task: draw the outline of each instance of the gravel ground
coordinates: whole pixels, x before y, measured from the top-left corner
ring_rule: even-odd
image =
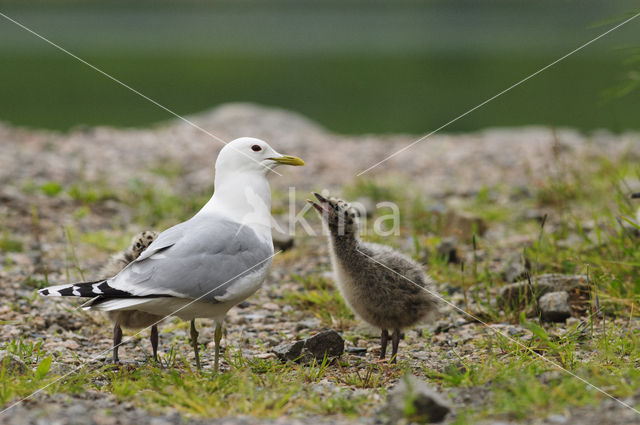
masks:
[[[104,230],[132,234],[142,229],[128,221],[132,211],[112,200],[92,207],[89,215],[77,216],[78,204],[67,196],[51,197],[22,190],[25,185],[55,181],[65,186],[81,182],[99,182],[109,187],[125,187],[133,176],[146,184],[187,193],[202,193],[211,189],[213,161],[223,144],[183,122],[168,122],[151,129],[80,128],[67,134],[22,129],[0,124],[0,213],[3,229],[24,243],[24,251],[5,254],[13,266],[0,269],[0,298],[9,301],[0,306],[0,342],[20,337],[44,341],[44,349],[56,356],[52,370],[62,372],[95,355],[98,365],[110,359],[111,331],[107,321],[99,315],[75,309],[74,302],[33,297],[34,290],[22,283],[29,277],[43,277],[45,268],[51,282],[66,282],[66,272],[75,277],[74,257],[88,274],[101,268],[109,254],[89,244],[78,244],[73,251],[63,227],[71,224],[81,232]],[[613,135],[602,131],[587,137],[573,131],[533,127],[514,129],[494,129],[471,134],[433,136],[367,173],[368,177],[384,178],[400,175],[411,180],[432,198],[459,197],[502,182],[525,188],[536,184],[539,176],[557,172],[558,156],[564,161],[579,161],[589,168],[589,158],[605,153],[613,160],[629,153],[640,159],[640,137],[636,134]],[[266,139],[277,151],[305,158],[308,166],[282,170],[282,176],[271,177],[272,186],[285,193],[293,185],[299,193],[326,188],[335,191],[355,181],[355,175],[418,138],[406,135],[380,136],[345,136],[332,134],[301,116],[288,112],[245,104],[229,104],[189,119],[225,140],[247,135]],[[323,238],[300,237],[295,248],[306,255],[289,254],[275,261],[265,287],[239,308],[232,309],[226,322],[227,332],[222,345],[231,340],[248,357],[274,355],[257,348],[251,341],[262,340],[269,347],[319,330],[320,323],[311,311],[290,312],[280,304],[284,292],[301,288],[292,275],[326,274],[330,265]],[[162,412],[146,412],[97,392],[80,395],[39,395],[0,416],[0,424],[52,424],[56,423],[165,425],[178,423],[253,424],[288,424],[309,423],[309,417],[302,420],[286,418],[276,421],[239,418],[200,420]],[[472,340],[489,331],[480,324],[469,322],[453,309],[444,307],[442,323],[459,324],[439,333],[436,324],[408,331],[400,349],[417,369],[424,364],[438,370],[462,356],[471,361],[477,356]],[[579,408],[539,420],[541,424],[638,423],[636,415],[607,400],[599,406]],[[149,355],[150,347],[145,332],[120,349],[120,358],[133,363]],[[186,343],[187,329],[175,329],[171,325],[161,328],[160,351],[174,340],[182,341],[181,353],[188,359],[194,358]],[[449,390],[455,403],[481,403],[486,398],[481,388]],[[375,355],[379,343],[371,329],[358,327],[358,346],[366,348],[368,359]],[[179,168],[181,177],[171,179],[152,170],[169,166]],[[213,328],[202,320],[200,341],[213,341]],[[528,333],[517,325],[494,324],[508,333]],[[432,346],[428,346],[421,336],[423,328],[435,333]],[[206,368],[213,362],[208,349],[202,364]],[[37,207],[38,225],[33,225],[33,206]],[[358,362],[364,358],[346,354],[349,361]],[[375,419],[361,418],[357,423],[373,423]],[[507,247],[517,241],[500,241]],[[439,290],[447,290],[445,282]]]

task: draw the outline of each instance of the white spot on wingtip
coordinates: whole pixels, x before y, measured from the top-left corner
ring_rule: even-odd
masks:
[[[98,288],[99,283],[92,285],[92,290],[94,294],[100,294],[104,293]]]
[[[72,289],[73,289],[72,294],[75,296],[79,296],[81,295],[78,289],[80,289],[76,286],[73,286]]]

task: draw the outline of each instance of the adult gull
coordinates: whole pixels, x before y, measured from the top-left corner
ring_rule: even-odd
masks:
[[[108,311],[136,310],[164,317],[174,316],[191,321],[191,338],[198,368],[199,359],[195,318],[212,318],[215,323],[215,352],[214,369],[218,371],[222,323],[228,310],[254,293],[266,278],[274,253],[271,232],[271,217],[270,212],[271,196],[267,173],[280,165],[302,166],[304,162],[299,158],[280,154],[262,140],[245,137],[230,142],[220,151],[215,166],[215,188],[213,196],[195,216],[164,231],[138,257],[113,277],[99,281],[52,286],[38,291],[45,296],[96,297],[86,305],[86,309]]]

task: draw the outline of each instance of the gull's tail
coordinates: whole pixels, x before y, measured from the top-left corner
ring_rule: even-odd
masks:
[[[45,296],[64,296],[87,297],[123,298],[132,297],[131,293],[114,288],[109,285],[108,280],[98,280],[98,281],[59,285],[52,286],[38,290],[39,294]]]

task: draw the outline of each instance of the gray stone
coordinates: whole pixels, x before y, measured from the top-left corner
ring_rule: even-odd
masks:
[[[551,287],[553,291],[565,291],[570,292],[574,290],[588,289],[587,280],[587,275],[574,275],[552,274],[543,274],[532,280],[536,283],[545,285]]]
[[[301,340],[291,343],[284,343],[277,346],[272,350],[280,360],[285,361],[296,361],[301,358],[302,351],[305,341]]]
[[[569,316],[570,318],[572,312],[569,303],[569,294],[563,290],[559,292],[550,292],[540,297],[538,304],[539,309],[543,320],[557,322],[564,322]]]
[[[303,356],[309,361],[313,359],[322,360],[325,356],[330,357],[337,357],[343,354],[344,350],[344,340],[335,330],[326,330],[318,333],[305,340],[302,352]]]
[[[321,361],[326,357],[337,357],[343,354],[344,350],[344,340],[335,330],[324,330],[304,340],[299,340],[291,343],[289,342],[281,344],[271,350],[281,361],[294,361],[308,364],[314,360]]]
[[[26,369],[25,363],[16,355],[5,350],[0,350],[0,367],[6,370],[7,372],[24,373]]]
[[[436,250],[438,257],[443,258],[443,256],[448,263],[457,263],[461,260],[458,255],[457,248],[458,240],[454,237],[446,237],[436,246]]]
[[[424,382],[413,375],[406,375],[388,394],[385,412],[387,417],[387,423],[392,424],[398,423],[402,420],[413,423],[435,423],[443,421],[446,416],[452,409],[448,402],[439,394]]]
[[[295,329],[297,331],[299,331],[307,329],[316,329],[321,326],[320,325],[320,321],[319,320],[314,318],[310,318],[310,319],[301,320],[296,322]]]
[[[516,256],[514,256],[506,261],[506,265],[502,273],[502,277],[505,282],[511,283],[525,279],[528,271],[527,270],[526,263],[520,254]]]
[[[533,220],[537,221],[541,224],[545,219],[546,213],[540,210],[536,209],[528,209],[522,214],[522,218],[526,220]]]
[[[442,231],[444,235],[457,237],[465,241],[470,241],[474,234],[481,236],[485,234],[488,229],[487,223],[481,218],[470,213],[461,211],[449,210],[442,219]]]
[[[350,347],[352,346],[348,347],[345,350],[347,353],[356,355],[361,356],[365,356],[367,352],[367,348],[365,347]]]

